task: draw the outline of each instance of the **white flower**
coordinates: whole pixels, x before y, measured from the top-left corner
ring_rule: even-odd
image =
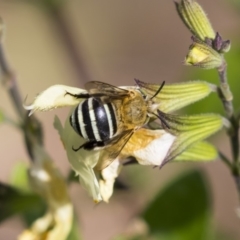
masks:
[[[205,97],[215,89],[212,85],[205,82],[197,81],[194,82],[166,85],[158,95],[154,98],[163,119],[167,124],[170,129],[164,130],[160,125],[151,123],[135,131],[126,144],[115,159],[111,158],[108,149],[111,145],[102,148],[89,151],[81,148],[77,151],[73,151],[86,142],[86,140],[76,133],[70,124],[68,115],[63,127],[58,117],[55,117],[54,126],[58,131],[66,151],[70,164],[75,172],[79,177],[80,182],[93,198],[96,203],[102,200],[107,202],[112,195],[114,182],[120,171],[125,160],[130,156],[136,159],[139,164],[146,165],[162,166],[167,162],[176,158],[179,160],[195,160],[190,158],[199,155],[199,150],[204,151],[206,148],[207,152],[203,157],[207,161],[216,158],[216,151],[207,144],[201,144],[201,141],[221,128],[223,124],[223,118],[218,115],[210,114],[191,116],[179,116],[167,114],[166,113],[183,107]],[[25,108],[32,112],[36,110],[44,111],[63,106],[75,106],[86,98],[78,98],[77,95],[82,94],[86,96],[93,93],[100,93],[101,88],[87,91],[83,89],[72,88],[65,86],[57,85],[47,89],[37,97],[32,105]],[[156,84],[149,84],[136,80],[138,87],[124,87],[124,89],[129,89],[136,91],[140,88],[142,94],[152,97],[156,93],[160,86]],[[108,92],[112,94],[110,85]],[[180,156],[184,153],[184,156]]]

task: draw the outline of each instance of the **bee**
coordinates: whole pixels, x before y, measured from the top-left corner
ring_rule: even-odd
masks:
[[[135,131],[147,124],[152,117],[158,118],[161,120],[163,127],[169,128],[163,117],[163,113],[157,109],[158,105],[154,104],[153,98],[162,90],[165,83],[164,81],[155,94],[150,99],[137,89],[130,89],[120,88],[106,83],[95,81],[90,81],[85,86],[88,93],[72,94],[68,92],[66,93],[76,98],[83,99],[75,109],[70,117],[70,123],[72,127],[86,142],[77,148],[73,148],[74,151],[78,151],[82,148],[88,150],[106,149],[105,153],[107,161],[103,168],[116,158],[124,147]],[[138,79],[134,81],[138,84]]]

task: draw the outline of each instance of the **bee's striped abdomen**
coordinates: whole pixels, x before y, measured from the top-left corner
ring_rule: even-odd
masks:
[[[93,98],[91,97],[80,103],[76,109],[75,109],[70,118],[70,123],[76,132],[84,138],[90,141],[98,141],[98,142],[107,140],[113,137],[117,130],[117,126],[114,106],[110,103],[102,103],[100,98]]]

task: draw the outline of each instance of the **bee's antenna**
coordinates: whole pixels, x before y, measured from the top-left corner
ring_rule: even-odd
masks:
[[[161,85],[154,95],[150,98],[152,99],[155,98],[160,92],[164,86],[165,85],[165,81],[163,81]]]
[[[135,80],[136,84],[139,88],[138,90],[139,90],[142,95],[143,95],[144,99],[148,98],[147,97],[141,89],[140,84],[139,86],[140,81],[141,80],[139,80],[135,78],[134,77],[134,82]]]

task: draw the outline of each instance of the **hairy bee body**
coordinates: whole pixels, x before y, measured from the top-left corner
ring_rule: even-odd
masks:
[[[70,118],[70,123],[74,130],[81,136],[85,139],[89,141],[96,142],[103,142],[111,139],[123,131],[136,128],[138,126],[142,126],[146,122],[147,114],[147,110],[145,102],[143,98],[140,93],[132,91],[130,95],[122,99],[113,99],[109,102],[105,102],[100,98],[95,97],[91,97],[85,100],[79,104],[73,112]]]
[[[116,134],[117,130],[117,123],[115,107],[112,103],[102,103],[101,99],[99,98],[90,97],[84,101],[79,104],[72,114],[70,118],[70,122],[75,131],[81,136],[85,139],[91,141],[96,141],[98,142],[105,141],[112,138]]]

